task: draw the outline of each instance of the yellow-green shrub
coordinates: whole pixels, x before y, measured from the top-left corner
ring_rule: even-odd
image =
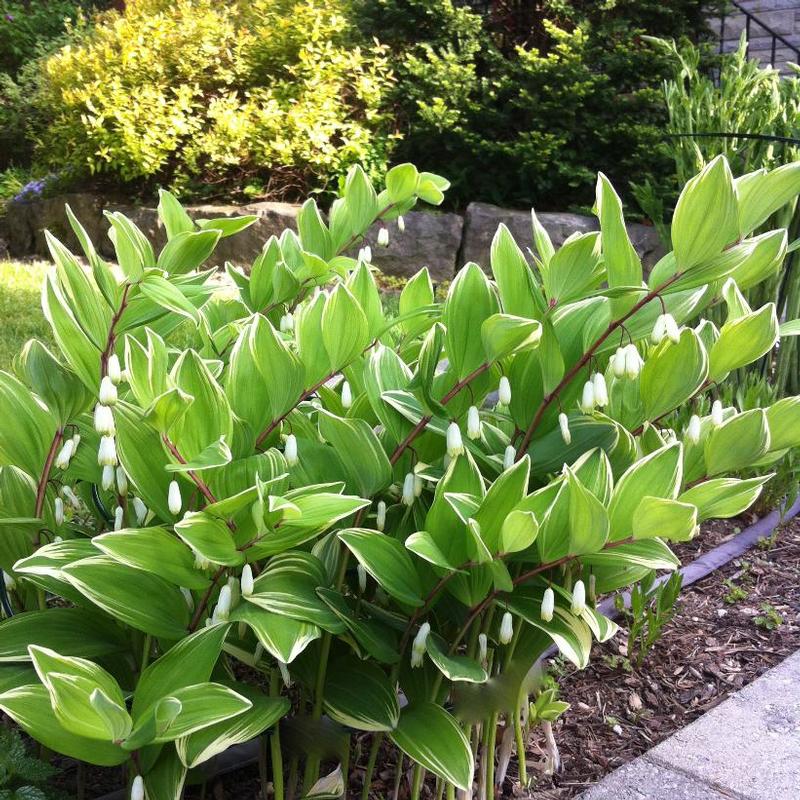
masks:
[[[375,168],[383,166],[390,138],[381,106],[392,77],[381,46],[366,52],[357,45],[346,12],[346,0],[241,0],[224,3],[213,0],[139,0],[128,3],[124,14],[105,14],[91,30],[46,60],[36,104],[45,123],[38,136],[37,158],[46,164],[95,174],[108,173],[125,181],[149,179],[180,185],[199,178],[210,181],[256,176],[269,183],[272,193],[319,187],[357,161]]]

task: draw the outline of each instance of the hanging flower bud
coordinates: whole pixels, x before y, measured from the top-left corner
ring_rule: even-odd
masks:
[[[686,438],[688,442],[694,445],[698,444],[701,434],[701,421],[698,415],[694,414],[690,419],[686,432]]]
[[[133,780],[131,789],[130,800],[145,800],[145,790],[143,778],[139,775],[136,775]]]
[[[112,383],[115,385],[119,384],[122,378],[122,372],[120,362],[118,357],[116,354],[112,354],[108,359],[107,368],[107,375]]]
[[[288,466],[295,466],[298,462],[298,448],[296,436],[293,434],[289,434],[286,438],[284,453]]]
[[[479,655],[479,660],[481,664],[485,664],[487,660],[488,650],[488,639],[486,633],[480,633],[478,637]]]
[[[231,609],[235,609],[241,599],[240,588],[240,582],[234,576],[230,576],[227,581],[227,585],[230,589],[231,593]]]
[[[402,491],[402,503],[409,507],[413,504],[415,496],[414,492],[415,486],[415,477],[413,473],[410,472],[405,475]]]
[[[148,509],[140,497],[134,497],[132,500],[132,505],[138,526],[144,525],[148,512]]]
[[[463,453],[464,449],[460,428],[456,422],[451,422],[447,428],[446,437],[446,450],[448,455],[452,458]]]
[[[98,453],[98,464],[101,466],[116,466],[117,462],[117,457],[115,439],[111,436],[105,435],[101,437]]]
[[[80,509],[81,505],[81,501],[70,486],[64,485],[61,489],[62,494],[70,503],[75,510]]]
[[[81,434],[77,432],[72,436],[71,440],[73,444],[73,455],[74,455],[81,441]]]
[[[348,381],[344,381],[342,385],[342,389],[341,396],[342,405],[346,410],[352,407],[353,400],[352,393],[350,385]]]
[[[176,480],[172,480],[169,485],[168,490],[168,509],[173,515],[177,515],[181,512],[182,502],[180,487]]]
[[[397,219],[397,225],[398,229],[401,233],[405,231],[405,222],[404,218],[401,214]]]
[[[294,328],[294,318],[292,313],[287,313],[281,317],[279,325],[280,331],[284,333],[291,332]]]
[[[367,574],[366,570],[363,565],[359,563],[357,566],[357,574],[359,590],[360,594],[364,594],[366,590],[367,584]]]
[[[631,380],[636,378],[640,373],[643,361],[635,345],[631,344],[625,348],[625,375]]]
[[[63,538],[61,536],[57,535],[53,538],[53,544],[58,544],[62,542],[63,542]]]
[[[677,344],[680,340],[680,329],[674,317],[670,314],[664,314],[664,331],[667,338],[673,343]]]
[[[503,466],[504,470],[508,470],[514,465],[516,458],[516,451],[513,445],[509,445],[505,448],[503,462]]]
[[[467,436],[473,440],[481,438],[482,425],[477,407],[473,405],[469,407],[467,418]]]
[[[544,595],[542,597],[542,603],[541,616],[544,621],[549,623],[553,616],[553,612],[556,606],[556,596],[552,589],[548,586],[544,591]]]
[[[112,409],[108,406],[99,403],[95,405],[94,416],[94,427],[96,431],[102,435],[107,435],[111,436],[115,435],[115,424]]]
[[[720,400],[715,400],[712,406],[711,414],[712,424],[716,427],[720,426],[724,422],[723,413],[723,408],[722,404]]]
[[[666,315],[662,314],[657,317],[657,318],[651,333],[651,340],[654,345],[658,345],[662,341],[666,334]]]
[[[588,380],[584,385],[583,388],[581,400],[579,404],[581,411],[585,414],[591,413],[595,407],[594,385],[592,380]]]
[[[382,531],[384,530],[386,521],[386,513],[387,507],[385,501],[379,501],[377,505],[376,524],[377,530]]]
[[[122,529],[124,521],[124,511],[122,507],[118,505],[115,509],[114,514],[114,530],[118,531]]]
[[[414,480],[414,494],[415,498],[420,497],[423,491],[424,487],[424,482],[422,477],[416,474],[415,473]]]
[[[569,445],[571,442],[571,433],[569,427],[569,421],[567,415],[563,412],[559,414],[558,420],[562,438],[565,444]]]
[[[56,497],[54,503],[54,517],[55,523],[58,527],[64,523],[64,505],[63,501],[60,497]]]
[[[242,570],[240,585],[240,589],[242,597],[248,597],[252,595],[254,588],[254,581],[252,569],[249,564],[245,564]]]
[[[115,468],[111,466],[104,466],[102,470],[101,481],[101,486],[104,491],[108,491],[115,485]]]
[[[194,564],[195,568],[202,571],[207,570],[210,566],[210,562],[203,555],[196,551],[194,551]]]
[[[377,243],[379,246],[386,247],[389,245],[389,232],[387,227],[381,227],[378,233],[377,239]]]
[[[620,379],[625,376],[625,348],[619,347],[612,358],[611,361],[612,372],[616,378]]]
[[[586,601],[586,595],[584,582],[582,580],[578,580],[575,584],[572,591],[572,595],[571,610],[573,614],[578,615],[585,609]]]
[[[425,622],[420,627],[412,643],[411,666],[415,668],[421,666],[423,661],[423,656],[426,651],[426,642],[431,628],[429,623]]]
[[[191,592],[188,588],[184,587],[179,587],[179,588],[190,611],[194,610],[194,600]]]
[[[54,464],[57,469],[64,470],[68,468],[70,460],[74,451],[74,441],[70,438],[64,443],[56,457]]]
[[[368,244],[359,250],[358,257],[358,261],[363,261],[367,263],[371,263],[372,259],[372,253],[371,248]]]
[[[212,615],[215,622],[227,620],[231,610],[232,602],[232,595],[230,586],[225,584],[220,591],[216,606]]]
[[[113,406],[117,401],[117,391],[116,387],[108,376],[104,376],[101,381],[98,398],[101,404],[108,406]]]
[[[116,470],[116,485],[118,494],[123,497],[127,495],[129,486],[128,483],[127,476],[122,466],[118,466]]]
[[[511,392],[510,381],[505,375],[500,378],[498,389],[498,401],[505,406],[509,406],[511,402]]]
[[[506,644],[510,643],[513,637],[513,617],[510,612],[506,611],[503,616],[501,622],[499,634],[499,640],[501,644]]]
[[[608,405],[609,399],[605,377],[602,373],[598,372],[593,375],[594,398],[596,406],[602,408]]]

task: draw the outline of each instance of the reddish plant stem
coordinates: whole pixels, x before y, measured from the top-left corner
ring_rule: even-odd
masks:
[[[403,453],[424,430],[433,418],[431,415],[424,415],[405,438],[395,449],[390,457],[390,464],[395,465]],[[463,379],[454,385],[442,398],[440,402],[442,405],[446,405],[468,385],[491,367],[491,362],[485,362]]]
[[[677,273],[649,292],[640,300],[623,316],[611,322],[607,328],[594,342],[579,360],[563,377],[557,386],[548,394],[544,396],[517,450],[515,461],[520,460],[527,451],[533,436],[548,408],[564,389],[584,368],[595,353],[609,337],[629,319],[671,285],[680,277],[682,273]]]
[[[220,566],[212,577],[211,583],[205,592],[193,614],[188,629],[190,633],[195,631],[204,613],[208,606],[211,597],[217,585],[219,580],[225,571],[226,567]]]
[[[63,438],[63,429],[59,428],[54,434],[37,486],[34,514],[35,518],[41,518],[46,494],[46,490],[49,480],[51,470]],[[38,548],[41,542],[41,530],[37,530],[34,544]]]
[[[113,351],[115,345],[116,337],[115,329],[128,304],[128,295],[132,284],[126,283],[122,295],[119,308],[117,309],[112,317],[106,342],[106,346],[101,355],[101,377],[106,374],[108,361]]]
[[[198,476],[196,472],[189,470],[187,474],[210,504],[218,502],[215,497],[205,482]],[[172,443],[166,435],[162,435],[163,442],[170,452],[181,465],[187,463],[178,450],[174,443]]]

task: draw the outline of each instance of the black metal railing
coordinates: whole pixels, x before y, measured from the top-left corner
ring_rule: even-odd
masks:
[[[770,64],[774,67],[779,43],[794,54],[796,60],[800,62],[800,47],[793,44],[782,35],[778,33],[735,0],[728,0],[720,12],[720,33],[719,52],[723,54],[725,42],[725,26],[726,18],[740,14],[745,16],[745,36],[748,55],[754,25],[766,36],[770,38],[771,42],[770,49]],[[725,13],[729,4],[735,10],[731,13]]]

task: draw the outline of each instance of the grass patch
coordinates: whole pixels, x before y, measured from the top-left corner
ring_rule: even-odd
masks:
[[[13,262],[0,261],[0,369],[9,370],[13,360],[27,340],[31,338],[38,338],[52,346],[52,339],[49,326],[41,310],[40,295],[41,286],[48,266],[45,262]]]

